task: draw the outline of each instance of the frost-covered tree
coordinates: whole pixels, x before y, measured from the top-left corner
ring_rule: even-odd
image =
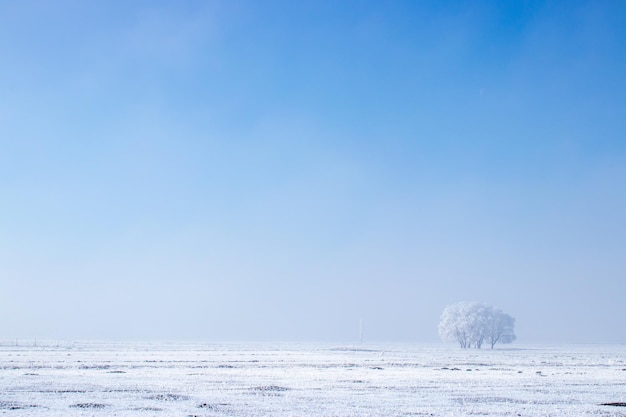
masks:
[[[457,342],[463,348],[475,348],[480,349],[486,340],[493,348],[496,343],[510,343],[515,340],[514,327],[515,319],[492,306],[474,302],[462,302],[453,305],[447,306],[442,314],[439,326],[439,334],[444,341]]]
[[[476,324],[474,319],[476,316],[475,311],[479,303],[474,303],[462,302],[445,308],[439,324],[439,333],[444,341],[455,341],[459,343],[462,348],[470,348],[474,343],[476,338],[475,331]]]
[[[496,343],[501,343],[505,344],[512,343],[516,338],[514,331],[515,319],[501,310],[493,308],[487,321],[487,325],[485,329],[485,336],[489,342],[492,349]]]

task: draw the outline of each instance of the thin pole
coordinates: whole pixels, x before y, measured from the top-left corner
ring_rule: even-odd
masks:
[[[363,344],[363,320],[361,317],[359,324],[359,330],[360,344]]]

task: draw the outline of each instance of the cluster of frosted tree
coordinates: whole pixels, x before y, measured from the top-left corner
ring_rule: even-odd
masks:
[[[489,305],[473,302],[462,302],[445,307],[439,325],[439,333],[443,341],[458,342],[462,348],[475,348],[480,349],[484,343],[489,343],[492,349],[498,343],[512,343],[516,338],[514,331],[515,319],[501,310]]]

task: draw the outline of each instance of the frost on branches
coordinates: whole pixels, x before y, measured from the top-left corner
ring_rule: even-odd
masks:
[[[488,343],[492,348],[498,343],[512,343],[516,338],[514,331],[515,319],[501,310],[492,306],[474,302],[463,302],[445,307],[439,325],[439,333],[443,341],[458,342],[462,348],[475,348],[480,349],[484,343]]]

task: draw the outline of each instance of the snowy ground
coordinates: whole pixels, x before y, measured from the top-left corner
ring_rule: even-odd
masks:
[[[374,346],[352,347],[309,345],[112,344],[75,343],[68,346],[0,346],[0,413],[9,416],[348,416],[584,416],[626,416],[626,408],[599,404],[626,401],[626,346],[621,345],[513,348],[475,351],[441,346]]]

